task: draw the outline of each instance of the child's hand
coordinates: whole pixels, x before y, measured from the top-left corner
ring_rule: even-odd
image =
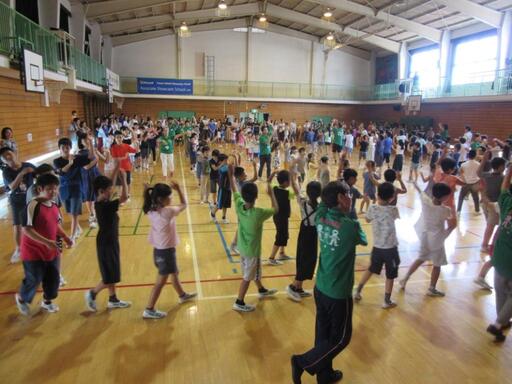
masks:
[[[56,241],[52,241],[48,240],[45,244],[50,250],[58,250],[58,246]]]

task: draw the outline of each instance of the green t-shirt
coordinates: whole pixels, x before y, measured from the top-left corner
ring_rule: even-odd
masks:
[[[259,138],[260,155],[269,155],[271,154],[270,139],[270,135],[261,135]]]
[[[244,209],[244,201],[239,192],[234,192],[235,208],[238,219],[238,248],[242,256],[247,257],[260,257],[261,253],[261,246],[263,226],[264,222],[275,214],[275,210],[273,208],[267,209],[254,207],[250,209]]]
[[[333,131],[333,143],[339,146],[343,146],[344,140],[344,133],[342,128],[334,128]]]
[[[512,279],[512,193],[509,191],[502,191],[498,200],[498,203],[500,211],[500,224],[494,248],[494,251],[492,259],[492,263],[498,273],[508,279]]]
[[[361,227],[359,222],[350,218],[337,209],[329,209],[321,202],[316,212],[315,220],[320,246],[320,252],[319,265],[317,273],[316,287],[324,294],[334,299],[345,299],[351,297],[354,283],[354,276],[355,254],[356,245],[368,245],[366,236]]]
[[[167,136],[163,136],[163,134],[160,138],[160,153],[167,154],[173,154],[174,150],[174,145],[175,131],[173,130],[169,130],[169,134]]]
[[[472,150],[476,150],[481,147],[481,143],[479,142],[472,142],[470,146]]]
[[[269,123],[268,122],[267,127],[269,135],[272,135],[273,131],[273,125]]]

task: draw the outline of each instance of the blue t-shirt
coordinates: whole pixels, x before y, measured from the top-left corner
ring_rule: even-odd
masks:
[[[53,163],[56,170],[60,177],[59,193],[62,200],[66,200],[70,198],[76,198],[81,197],[82,181],[82,176],[81,172],[83,166],[87,165],[90,161],[88,157],[83,155],[77,155],[74,159],[73,164],[67,172],[63,172],[61,169],[68,165],[69,161],[61,157],[55,159]]]
[[[386,137],[388,138],[384,139],[383,146],[383,153],[385,154],[389,154],[391,153],[392,145],[392,140],[390,137]]]
[[[218,169],[219,173],[219,187],[226,190],[230,190],[229,176],[228,173],[228,165],[224,164]]]

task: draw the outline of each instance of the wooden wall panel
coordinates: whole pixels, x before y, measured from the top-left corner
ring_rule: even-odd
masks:
[[[6,126],[12,127],[14,133],[14,137],[18,145],[20,158],[23,160],[34,157],[56,150],[58,137],[55,130],[60,129],[60,135],[66,135],[71,119],[71,111],[76,110],[80,117],[83,113],[83,98],[80,92],[66,90],[61,94],[61,105],[53,104],[49,107],[41,106],[41,94],[26,92],[23,85],[18,80],[0,76],[0,129]],[[32,142],[28,142],[27,137],[28,132],[32,134]]]
[[[156,117],[160,111],[170,110],[189,111],[195,111],[197,116],[205,115],[206,116],[220,119],[229,114],[236,115],[240,112],[248,112],[252,109],[258,109],[263,112],[271,114],[271,119],[284,119],[289,121],[294,118],[301,124],[305,121],[316,115],[326,115],[346,120],[359,119],[359,106],[350,105],[316,104],[296,102],[292,103],[266,102],[266,108],[259,108],[262,102],[226,101],[194,100],[145,99],[126,98],[122,109],[125,113],[142,115]],[[122,111],[117,110],[118,113]]]
[[[422,111],[417,115],[432,117],[436,126],[439,123],[445,123],[449,125],[449,130],[451,137],[457,137],[463,134],[465,125],[469,124],[475,132],[486,134],[491,137],[508,138],[512,133],[512,102],[468,102],[464,103],[426,103],[422,104]],[[365,105],[360,107],[360,116],[366,121],[374,120],[383,121],[398,121],[404,115],[403,112],[394,111],[392,105]]]

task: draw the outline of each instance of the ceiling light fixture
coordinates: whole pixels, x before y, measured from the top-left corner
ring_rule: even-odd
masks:
[[[332,17],[333,15],[332,11],[331,11],[328,7],[324,13],[323,12],[323,17],[328,18]]]
[[[326,36],[326,40],[330,41],[334,40],[334,36],[332,32],[331,32]]]
[[[224,0],[221,0],[218,5],[218,8],[222,10],[226,10],[227,9],[227,5]]]
[[[187,22],[182,22],[181,27],[180,25],[180,30],[183,31],[188,31],[188,27],[186,23]]]
[[[267,21],[267,18],[265,14],[261,14],[259,17],[259,22],[263,23]]]

